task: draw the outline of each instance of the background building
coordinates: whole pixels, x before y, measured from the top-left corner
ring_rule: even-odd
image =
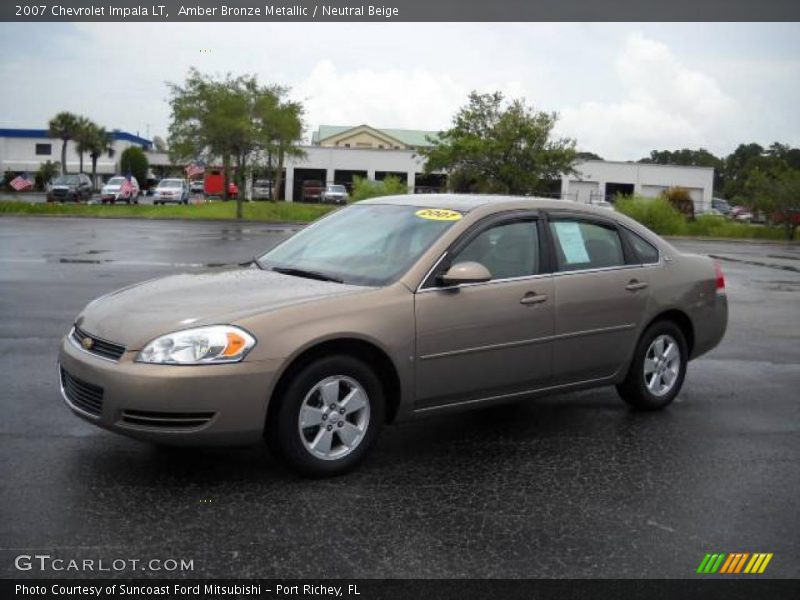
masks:
[[[696,212],[704,212],[710,208],[713,194],[714,168],[708,167],[700,167],[591,160],[575,164],[576,174],[562,176],[562,197],[584,203],[596,202],[600,200],[613,201],[617,194],[629,195],[638,194],[647,197],[656,197],[671,187],[681,187],[687,189],[695,205]]]
[[[312,135],[311,145],[302,146],[305,158],[290,158],[286,161],[282,188],[278,196],[287,201],[301,201],[304,181],[339,183],[351,188],[356,176],[379,181],[391,175],[406,183],[410,193],[438,192],[446,189],[446,175],[442,173],[424,174],[424,162],[418,154],[418,149],[429,145],[437,134],[430,131],[398,129],[381,129],[365,125],[339,126],[321,125]],[[561,197],[585,203],[614,199],[617,194],[638,194],[648,197],[656,197],[670,187],[686,187],[694,202],[697,213],[705,211],[710,207],[713,194],[714,168],[595,160],[587,160],[576,164],[576,174],[562,176],[560,193]],[[61,140],[50,138],[46,129],[0,129],[0,172],[34,173],[45,160],[60,161]],[[147,151],[151,169],[156,177],[181,174],[185,165],[173,165],[167,153],[152,151],[152,141],[130,133],[114,130],[113,135],[113,156],[103,155],[98,161],[97,170],[102,179],[119,172],[118,158],[126,148],[136,144]],[[78,172],[79,159],[74,141],[67,144],[67,171]],[[84,157],[84,172],[91,171],[91,160],[87,153]]]
[[[48,129],[0,129],[0,174],[8,171],[19,173],[34,173],[39,169],[40,165],[48,160],[55,162],[61,162],[62,140],[49,137]],[[113,150],[112,155],[104,154],[99,157],[97,164],[98,175],[107,177],[118,172],[117,163],[121,154],[126,148],[135,145],[147,150],[153,146],[151,141],[133,134],[119,130],[113,130],[110,134],[113,139],[111,146]],[[66,165],[67,172],[79,172],[79,157],[74,139],[67,142]],[[86,152],[83,158],[84,172],[91,173],[91,158]]]

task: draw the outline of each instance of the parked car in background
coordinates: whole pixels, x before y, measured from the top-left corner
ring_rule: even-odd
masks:
[[[325,188],[321,196],[321,201],[327,203],[346,204],[349,197],[346,187],[344,185],[334,184],[328,184]]]
[[[302,191],[301,198],[303,202],[320,202],[324,187],[323,182],[319,180],[305,180],[302,185]]]
[[[719,198],[712,198],[711,208],[719,213],[726,216],[731,216],[732,208],[726,199]]]
[[[193,194],[204,194],[204,183],[202,179],[192,179],[189,184],[190,192]]]
[[[83,309],[59,346],[60,391],[68,408],[89,422],[115,432],[159,444],[192,445],[258,443],[265,439],[277,456],[308,476],[331,476],[351,470],[365,456],[385,423],[592,387],[615,385],[621,398],[636,410],[657,410],[668,406],[681,390],[689,362],[717,346],[726,331],[728,312],[724,276],[718,264],[707,256],[685,254],[637,222],[618,213],[563,200],[439,194],[372,198],[331,213],[269,250],[248,267],[212,273],[186,273],[131,286],[93,301]],[[616,435],[606,427],[596,435]]]
[[[154,192],[153,201],[155,205],[169,203],[188,204],[189,194],[189,189],[188,184],[185,179],[173,178],[167,178],[160,181]]]
[[[114,176],[106,182],[101,189],[100,199],[103,204],[109,203],[113,204],[119,201],[129,204],[138,204],[140,189],[137,179],[133,176],[130,177],[130,186],[124,185],[126,181],[126,177],[122,176]]]
[[[750,223],[754,221],[754,216],[752,212],[748,208],[741,206],[735,206],[729,211],[728,216],[732,218],[737,221]]]
[[[156,178],[148,178],[145,184],[144,189],[144,194],[149,197],[153,196],[156,188],[160,180]]]
[[[88,201],[92,195],[92,185],[90,177],[82,172],[78,174],[67,174],[56,177],[52,182],[46,195],[47,202],[77,202]]]
[[[264,199],[268,200],[272,198],[272,182],[267,179],[256,179],[253,185],[253,199]]]

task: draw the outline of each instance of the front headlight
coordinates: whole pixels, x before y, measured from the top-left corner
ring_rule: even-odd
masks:
[[[256,342],[252,336],[238,327],[218,325],[184,330],[162,336],[148,343],[136,358],[137,362],[161,364],[190,365],[217,363],[228,363],[241,361]]]

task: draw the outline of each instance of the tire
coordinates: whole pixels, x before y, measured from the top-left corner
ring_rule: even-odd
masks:
[[[636,346],[635,353],[625,381],[616,386],[618,393],[626,403],[639,410],[657,410],[668,406],[679,393],[686,375],[688,356],[686,339],[681,329],[673,321],[656,321],[644,332]]]
[[[307,365],[295,375],[280,398],[276,398],[277,406],[268,419],[266,430],[267,441],[271,450],[297,471],[308,477],[330,477],[345,473],[356,467],[364,458],[376,439],[384,421],[385,405],[383,389],[380,381],[372,369],[360,360],[346,355],[334,355],[319,359]],[[301,412],[309,425],[301,429]],[[352,412],[345,412],[349,403]],[[342,436],[343,431],[348,431],[347,438]]]

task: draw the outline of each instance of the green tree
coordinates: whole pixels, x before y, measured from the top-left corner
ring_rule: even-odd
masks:
[[[451,187],[457,191],[514,194],[534,194],[542,189],[546,182],[559,178],[562,174],[574,172],[573,164],[576,158],[575,141],[567,138],[553,138],[553,129],[558,115],[533,110],[522,98],[506,102],[501,91],[483,95],[473,91],[469,96],[467,104],[455,114],[451,128],[443,132],[435,139],[428,139],[432,145],[418,151],[426,160],[425,173],[443,170],[449,174]]]
[[[113,144],[113,136],[103,127],[95,125],[93,128],[91,137],[87,147],[92,164],[92,183],[96,187],[96,178],[97,164],[99,157],[106,153],[109,158],[113,157],[115,152]],[[144,185],[144,181],[140,180],[140,185]]]
[[[273,183],[271,196],[273,201],[277,200],[283,178],[284,165],[287,157],[301,158],[306,154],[297,144],[301,141],[303,132],[303,122],[302,118],[304,110],[301,104],[284,100],[282,96],[288,92],[284,87],[279,89],[272,102],[266,101],[259,107],[259,128],[258,135],[262,150],[262,155],[266,155],[268,176]]]
[[[78,118],[78,126],[74,136],[76,146],[76,150],[79,156],[79,172],[83,174],[84,155],[90,151],[91,146],[95,132],[98,126],[87,118],[82,116]]]
[[[143,150],[138,146],[131,146],[122,152],[120,159],[120,172],[124,174],[131,173],[142,185],[146,182],[149,165],[148,160]]]
[[[221,159],[225,169],[225,191],[227,196],[230,165],[235,165],[239,189],[244,191],[244,180],[254,162],[262,155],[277,156],[281,171],[283,158],[296,151],[293,145],[302,135],[302,106],[284,101],[289,89],[274,85],[261,86],[255,76],[234,77],[229,74],[221,79],[215,79],[191,69],[183,85],[170,83],[172,116],[169,132],[170,155],[174,161],[187,161],[202,159],[209,163]],[[242,217],[242,192],[237,197],[237,219]]]
[[[758,170],[751,172],[745,187],[754,199],[754,207],[768,214],[771,221],[782,225],[787,240],[795,240],[797,225],[797,221],[800,216],[800,170],[785,167],[772,171]]]
[[[35,184],[37,189],[44,190],[49,182],[58,175],[61,169],[61,164],[48,160],[41,164],[35,175]]]
[[[67,144],[69,140],[74,139],[79,129],[79,117],[69,112],[60,112],[54,118],[50,120],[48,125],[50,137],[62,140],[61,159],[61,164],[62,174],[66,174],[67,170],[66,157]]]
[[[375,181],[355,176],[354,180],[351,200],[355,202],[375,197],[408,194],[408,188],[406,184],[396,176],[388,176],[381,181]]]

